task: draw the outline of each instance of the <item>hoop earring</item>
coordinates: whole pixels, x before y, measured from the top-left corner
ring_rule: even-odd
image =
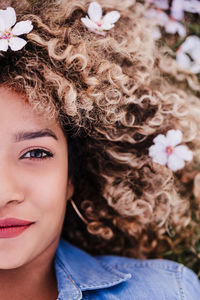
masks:
[[[80,212],[72,199],[70,199],[70,201],[75,211],[82,221],[86,224],[88,224],[88,222],[83,216]]]

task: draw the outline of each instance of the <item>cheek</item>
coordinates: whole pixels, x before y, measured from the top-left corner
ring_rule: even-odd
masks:
[[[55,216],[56,213],[62,212],[66,204],[67,180],[68,180],[67,171],[67,164],[52,164],[52,167],[44,167],[33,170],[27,174],[25,181],[24,180],[26,194],[25,197],[35,211],[36,209],[38,214],[41,214],[46,217],[48,213]]]

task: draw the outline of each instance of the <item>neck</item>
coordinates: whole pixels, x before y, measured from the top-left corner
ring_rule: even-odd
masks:
[[[18,268],[14,269],[4,270],[0,269],[0,281],[1,285],[0,294],[0,299],[5,299],[9,300],[13,299],[18,300],[26,299],[49,300],[53,300],[57,299],[58,292],[57,291],[57,283],[55,271],[54,266],[54,255],[57,247],[58,241],[57,241],[47,249],[38,257],[29,263]]]

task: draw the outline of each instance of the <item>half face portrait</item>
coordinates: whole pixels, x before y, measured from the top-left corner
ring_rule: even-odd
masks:
[[[68,149],[66,139],[57,121],[47,121],[41,116],[35,113],[30,105],[26,101],[25,97],[3,86],[0,89],[0,119],[1,127],[0,138],[2,142],[2,146],[0,150],[0,158],[1,162],[0,169],[1,177],[0,202],[1,207],[0,214],[0,218],[14,218],[16,223],[26,221],[27,226],[12,227],[7,230],[0,228],[0,269],[10,269],[19,267],[31,263],[34,259],[39,265],[47,255],[52,256],[59,240],[64,219],[67,201],[73,195],[73,187],[68,177]]]

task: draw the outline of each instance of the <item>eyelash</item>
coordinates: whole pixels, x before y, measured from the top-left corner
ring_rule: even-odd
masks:
[[[55,155],[50,152],[43,149],[35,148],[37,149],[33,149],[25,153],[20,159],[21,159],[25,158],[23,159],[36,160],[41,160],[50,159]],[[31,152],[35,152],[44,153],[47,155],[43,157],[42,157],[34,158],[36,157],[31,157],[31,154],[30,155],[30,157],[23,157],[26,155]]]

